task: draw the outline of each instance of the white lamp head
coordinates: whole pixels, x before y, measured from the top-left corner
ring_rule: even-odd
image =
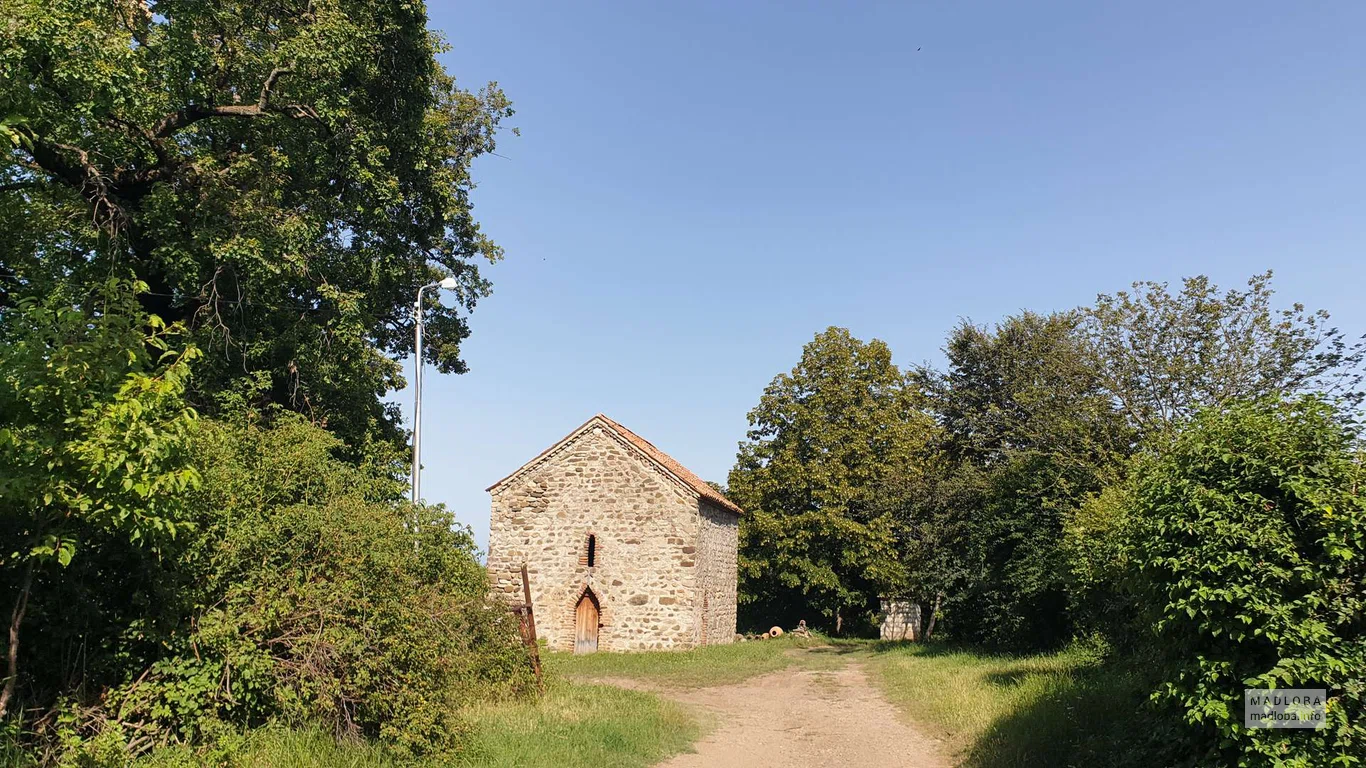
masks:
[[[439,282],[439,287],[448,290],[454,290],[459,286],[455,278],[451,276],[447,276]]]

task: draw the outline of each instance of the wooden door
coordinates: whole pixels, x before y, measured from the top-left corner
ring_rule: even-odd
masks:
[[[591,653],[597,651],[599,620],[599,609],[596,601],[591,592],[587,592],[581,598],[576,609],[576,634],[575,653]]]

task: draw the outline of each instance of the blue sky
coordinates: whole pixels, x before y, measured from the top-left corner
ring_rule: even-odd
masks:
[[[830,324],[887,341],[901,365],[938,360],[945,333],[962,317],[986,324],[1023,308],[1044,311],[1074,307],[1139,280],[1207,274],[1226,287],[1273,268],[1280,298],[1327,309],[1354,336],[1366,331],[1361,243],[1366,219],[1366,48],[1366,4],[1354,3],[789,3],[430,2],[432,22],[453,45],[442,61],[466,88],[496,79],[514,101],[521,137],[505,136],[498,154],[476,163],[475,213],[508,257],[487,271],[495,290],[473,313],[467,376],[427,375],[424,408],[424,496],[449,505],[487,541],[488,486],[600,410],[634,429],[705,478],[724,481],[746,428],[746,414],[771,378],[795,364],[803,343]]]

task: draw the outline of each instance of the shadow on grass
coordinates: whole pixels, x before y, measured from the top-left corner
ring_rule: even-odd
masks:
[[[1058,667],[1045,664],[1025,664],[1008,670],[988,673],[983,677],[985,681],[992,685],[1003,688],[1016,687],[1034,678],[1047,677],[1059,675]]]
[[[1045,664],[1025,663],[1016,668],[986,673],[982,679],[988,685],[999,689],[1004,693],[1030,687],[1038,689],[1020,705],[997,719],[966,749],[964,768],[1022,768],[1026,766],[1111,766],[1118,768],[1150,765],[1157,746],[1152,743],[1153,735],[1161,730],[1155,715],[1146,706],[1148,689],[1134,673],[1113,662],[1067,670]]]
[[[927,658],[954,656],[969,654],[980,658],[1003,659],[1021,658],[1016,655],[975,648],[946,641],[934,640],[927,643],[905,640],[851,639],[833,639],[829,641],[833,646],[880,654],[889,653],[908,653]]]
[[[882,679],[887,696],[910,716],[946,735],[965,768],[1021,768],[1037,766],[1152,766],[1154,734],[1164,732],[1146,703],[1154,683],[1140,675],[1141,665],[1102,659],[1095,651],[1081,645],[1059,652],[1018,655],[946,643],[872,642],[851,644],[872,654],[872,666]]]

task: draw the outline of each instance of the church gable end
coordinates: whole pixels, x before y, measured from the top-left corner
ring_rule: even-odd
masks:
[[[528,564],[539,633],[555,650],[688,648],[703,642],[729,642],[734,632],[734,546],[725,542],[727,527],[733,543],[735,514],[703,498],[694,487],[618,431],[607,417],[596,417],[493,487],[488,566],[494,589],[511,601],[519,601],[521,563]],[[719,518],[721,533],[707,535],[721,544],[703,544],[706,518]],[[728,618],[715,619],[709,605],[731,606]],[[730,560],[729,565],[709,562],[712,551]],[[594,595],[593,611],[581,602],[586,590]],[[581,625],[595,616],[596,635]]]

